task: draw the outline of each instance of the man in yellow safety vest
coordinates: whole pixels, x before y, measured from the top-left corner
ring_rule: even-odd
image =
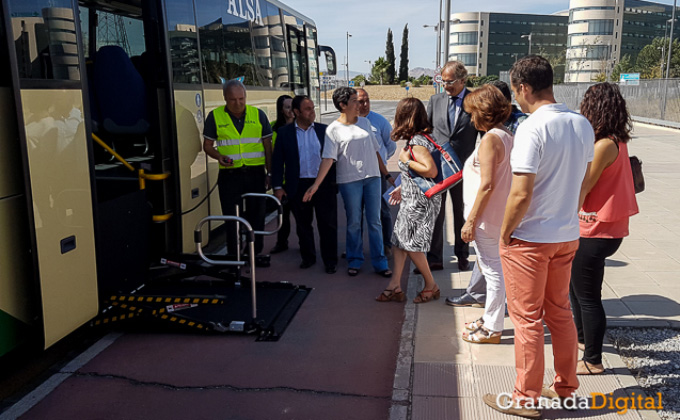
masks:
[[[261,109],[246,105],[246,87],[238,80],[230,80],[223,85],[223,93],[226,106],[217,108],[209,113],[205,121],[203,149],[211,157],[218,160],[220,169],[218,179],[219,195],[223,215],[235,215],[235,206],[241,204],[241,195],[247,193],[265,193],[271,183],[272,130],[266,115]],[[263,199],[247,199],[244,216],[255,230],[264,230],[265,210],[265,203]],[[236,226],[234,222],[226,224],[228,254],[232,255],[236,254]],[[263,247],[263,238],[258,234],[255,238],[255,253],[259,254]]]

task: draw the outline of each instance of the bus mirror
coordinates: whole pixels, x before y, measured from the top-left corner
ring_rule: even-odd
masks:
[[[336,56],[334,51],[331,47],[323,46],[319,46],[320,52],[325,55],[327,70],[327,75],[336,75],[337,71]]]

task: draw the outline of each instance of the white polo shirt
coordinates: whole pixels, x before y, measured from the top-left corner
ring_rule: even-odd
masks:
[[[518,127],[511,156],[511,165],[513,173],[531,173],[536,175],[532,200],[524,217],[512,234],[512,237],[531,242],[542,243],[560,243],[579,239],[578,202],[581,186],[588,163],[593,160],[594,140],[594,132],[588,120],[581,115],[568,109],[565,104],[550,104],[542,106],[533,113]]]

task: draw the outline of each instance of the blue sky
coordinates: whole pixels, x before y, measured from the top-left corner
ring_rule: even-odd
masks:
[[[319,44],[333,47],[338,57],[339,73],[346,55],[346,33],[353,35],[349,40],[349,66],[351,71],[369,72],[369,65],[365,60],[375,61],[379,56],[384,56],[387,31],[391,27],[394,36],[395,54],[398,66],[401,41],[404,25],[408,23],[409,31],[409,68],[419,67],[434,68],[436,41],[436,32],[431,28],[423,28],[424,24],[436,25],[440,0],[346,0],[339,2],[331,2],[323,0],[281,0],[286,4],[314,20],[318,28]],[[451,0],[451,12],[494,12],[548,14],[569,9],[569,0],[479,0],[473,1]],[[673,0],[657,0],[656,2],[673,5]]]

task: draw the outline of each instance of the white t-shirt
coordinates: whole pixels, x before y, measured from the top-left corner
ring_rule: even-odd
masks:
[[[594,132],[588,120],[581,115],[570,110],[563,104],[550,104],[542,106],[533,113],[518,127],[511,155],[511,165],[513,173],[531,173],[536,175],[532,200],[524,217],[512,234],[512,237],[531,242],[542,243],[560,243],[579,239],[578,202],[581,186],[588,163],[593,160],[594,140]]]
[[[372,130],[369,120],[363,117],[358,117],[358,121],[354,124],[346,125],[334,120],[326,129],[324,148],[322,158],[333,158],[336,162],[336,179],[338,184],[353,182],[367,178],[380,176],[377,153],[380,149],[380,144]]]

